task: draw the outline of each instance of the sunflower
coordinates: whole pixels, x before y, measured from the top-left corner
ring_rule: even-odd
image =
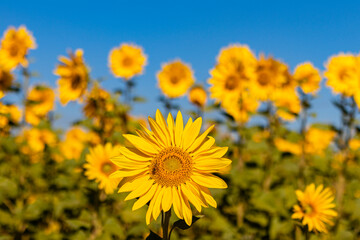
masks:
[[[85,175],[91,180],[95,179],[96,182],[99,182],[99,188],[104,190],[106,194],[110,194],[114,192],[118,185],[121,179],[110,179],[109,176],[119,168],[111,162],[110,158],[118,155],[117,147],[115,146],[113,147],[111,143],[107,143],[105,146],[101,145],[98,145],[90,149],[90,153],[86,155],[86,159],[87,163],[83,165],[86,170]]]
[[[83,110],[83,111],[87,117],[91,118],[93,117],[104,116],[106,112],[108,112],[114,109],[114,105],[111,102],[110,93],[105,90],[101,88],[96,84],[92,89],[87,95],[85,99],[85,104]]]
[[[26,103],[25,114],[25,118],[26,122],[31,123],[29,124],[35,125],[39,124],[40,120],[46,116],[46,114],[54,108],[55,95],[54,91],[50,88],[46,86],[43,86],[40,85],[33,87],[29,92]]]
[[[120,183],[119,192],[131,192],[124,200],[128,200],[140,197],[133,205],[133,210],[140,208],[150,201],[146,216],[146,223],[150,223],[152,219],[156,220],[161,211],[168,212],[173,205],[175,214],[190,226],[192,222],[192,212],[189,201],[195,206],[196,210],[200,212],[202,207],[212,206],[217,207],[216,202],[211,195],[208,188],[227,188],[227,184],[220,178],[211,173],[218,172],[230,165],[232,161],[223,157],[228,148],[213,146],[215,142],[214,138],[207,136],[214,126],[212,126],[199,136],[202,122],[202,118],[198,118],[193,122],[191,117],[184,128],[182,113],[178,112],[175,123],[171,114],[169,114],[166,122],[159,110],[157,110],[155,120],[149,117],[151,131],[144,127],[142,131],[137,131],[138,136],[127,134],[123,135],[133,146],[120,148],[121,155],[112,160],[120,169],[110,176],[116,178],[124,178]]]
[[[285,88],[275,91],[274,92],[273,97],[273,101],[276,108],[276,115],[277,115],[281,118],[286,121],[294,121],[301,110],[301,103],[299,98],[295,90],[295,89],[290,88],[290,89]]]
[[[7,31],[5,32],[2,41],[1,39],[0,56],[0,64],[7,69],[12,69],[16,68],[20,63],[24,67],[28,67],[28,61],[26,57],[29,49],[36,49],[36,44],[34,39],[30,32],[29,33],[25,26],[20,26],[17,30],[13,27],[9,27]]]
[[[12,73],[8,70],[7,70],[0,65],[0,91],[3,92],[7,91],[11,86],[14,79],[14,77]]]
[[[326,85],[331,88],[334,94],[342,94],[346,96],[351,96],[358,90],[359,86],[359,59],[351,54],[345,54],[341,53],[341,54],[331,57],[328,61],[326,65],[326,70],[324,75],[327,79]]]
[[[188,95],[189,101],[193,104],[201,108],[205,106],[207,101],[207,93],[205,89],[201,86],[195,86],[191,88]]]
[[[237,70],[235,65],[229,64],[220,64],[210,71],[211,78],[207,81],[211,86],[209,89],[212,98],[218,102],[223,101],[228,98],[232,98],[238,96],[247,86],[249,82],[247,77]]]
[[[275,90],[283,88],[287,88],[294,87],[294,82],[291,77],[288,71],[288,67],[283,63],[279,61],[274,59],[271,57],[266,59],[263,55],[261,55],[256,68],[256,77],[254,82],[253,80],[250,88],[253,95],[257,97],[260,100],[264,101],[268,100],[272,100],[273,94]]]
[[[247,45],[236,44],[232,44],[227,47],[221,49],[221,50],[217,58],[217,60],[219,64],[223,64],[232,63],[232,64],[237,66],[238,71],[245,71],[251,74],[251,72],[255,70],[256,65],[257,61],[254,55],[250,49]]]
[[[85,64],[83,58],[83,52],[81,49],[77,49],[74,54],[71,52],[69,53],[70,59],[63,56],[58,57],[60,62],[61,62],[54,71],[54,75],[55,74],[61,77],[58,81],[59,91],[60,97],[60,101],[62,105],[66,105],[70,101],[76,100],[82,97],[86,91],[89,79],[88,74],[88,69]]]
[[[287,140],[280,138],[275,138],[274,141],[274,143],[277,149],[282,152],[287,152],[296,155],[300,155],[301,153],[301,145],[298,143],[291,142]]]
[[[10,123],[15,124],[19,123],[21,119],[22,115],[22,113],[20,109],[15,105],[8,105],[2,104],[0,101],[0,128],[4,128],[10,124]]]
[[[75,126],[68,130],[65,136],[65,140],[64,141],[60,143],[60,148],[61,152],[67,160],[68,159],[73,159],[77,160],[80,158],[81,154],[85,147],[85,145],[88,141],[89,139],[89,135],[83,130],[79,127]]]
[[[314,94],[319,90],[320,86],[321,79],[322,79],[320,75],[319,70],[314,67],[311,62],[304,62],[306,63],[299,64],[295,69],[294,74],[294,78],[297,83],[304,93],[309,94]]]
[[[128,80],[132,78],[136,75],[142,74],[144,68],[147,63],[147,56],[143,52],[142,48],[138,46],[130,44],[121,44],[120,47],[112,49],[109,55],[109,66],[111,71],[115,77],[119,77]]]
[[[162,70],[157,73],[158,85],[162,91],[164,95],[170,98],[174,98],[179,97],[184,95],[193,84],[195,80],[193,74],[191,67],[184,63],[180,60],[176,60],[162,65]]]
[[[298,219],[302,220],[302,224],[308,226],[308,230],[311,231],[327,232],[326,224],[333,225],[332,218],[337,217],[337,212],[332,209],[336,206],[333,202],[334,198],[333,194],[329,188],[324,188],[322,184],[316,188],[314,184],[309,184],[306,188],[304,192],[297,190],[296,193],[299,204],[294,206],[294,213],[292,216],[293,219]]]
[[[224,110],[225,110],[227,114],[231,115],[235,120],[236,121],[240,123],[246,123],[249,119],[251,114],[255,113],[258,108],[260,104],[259,101],[249,94],[249,92],[242,92],[242,93],[235,97],[230,97],[223,101],[221,105]]]
[[[320,155],[323,154],[324,150],[330,145],[336,135],[336,133],[335,132],[331,130],[321,129],[314,127],[310,127],[307,131],[305,135],[305,152],[309,154],[316,154]]]

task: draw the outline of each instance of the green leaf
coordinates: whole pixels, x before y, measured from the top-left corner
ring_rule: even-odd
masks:
[[[162,238],[158,235],[152,231],[150,229],[150,233],[147,237],[146,240],[162,240]]]
[[[178,228],[184,230],[188,229],[198,220],[204,216],[202,215],[198,215],[200,216],[193,216],[192,218],[192,222],[191,226],[187,225],[185,221],[181,219],[175,222],[174,221],[173,228]]]

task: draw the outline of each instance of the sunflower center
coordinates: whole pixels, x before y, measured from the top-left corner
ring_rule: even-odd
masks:
[[[237,81],[238,79],[234,76],[229,76],[226,80],[225,84],[225,88],[229,90],[234,90],[238,85],[238,81]]]
[[[132,65],[133,64],[133,60],[129,57],[125,57],[122,62],[123,66],[128,67]]]
[[[9,50],[9,52],[10,56],[14,57],[18,55],[19,49],[16,45],[12,45]]]
[[[173,84],[177,84],[179,82],[179,78],[177,76],[174,76],[170,77],[170,82]]]
[[[340,71],[339,76],[340,80],[342,81],[346,80],[347,77],[348,79],[349,75],[349,74],[347,70],[345,69],[344,69]]]
[[[71,87],[72,89],[76,89],[80,86],[81,82],[81,76],[78,74],[76,74],[73,78],[71,83]]]
[[[109,175],[114,171],[114,167],[111,163],[107,162],[106,162],[102,164],[101,169],[102,173],[106,174],[104,175]]]
[[[168,147],[160,152],[152,161],[150,168],[150,174],[153,179],[159,184],[166,187],[177,186],[181,184],[186,182],[190,177],[192,172],[192,160],[189,154],[182,149],[177,147]]]
[[[270,81],[270,77],[269,75],[265,73],[261,73],[261,75],[260,73],[257,79],[258,83],[262,86],[264,86],[268,85]]]

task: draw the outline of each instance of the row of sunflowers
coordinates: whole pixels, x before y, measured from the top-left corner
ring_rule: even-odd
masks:
[[[292,73],[286,64],[272,57],[256,56],[247,45],[233,44],[220,50],[208,81],[209,89],[196,82],[191,66],[179,59],[163,64],[157,75],[157,84],[163,95],[153,111],[155,117],[137,117],[131,114],[132,107],[146,100],[132,94],[147,64],[147,57],[142,48],[133,44],[124,43],[109,52],[108,66],[113,76],[123,81],[123,88],[112,92],[104,89],[99,81],[92,78],[82,50],[69,51],[68,56],[60,56],[53,73],[59,77],[56,90],[45,84],[28,85],[35,75],[30,69],[28,55],[36,46],[35,39],[25,26],[7,28],[1,41],[0,60],[0,239],[249,239],[358,239],[360,235],[360,134],[356,114],[360,104],[360,60],[358,55],[341,53],[328,59],[323,73],[309,62],[300,63]],[[315,122],[316,114],[311,105],[319,92],[323,76],[334,95],[333,105],[339,110],[340,126],[327,123]],[[75,100],[82,108],[84,116],[67,129],[59,129],[53,124],[57,117],[54,111],[57,99],[63,107]],[[184,109],[175,102],[185,94],[193,105],[192,109]],[[299,122],[299,130],[289,126],[289,122]],[[10,95],[15,95],[18,101],[9,104]],[[163,115],[157,108],[163,109],[167,114]]]

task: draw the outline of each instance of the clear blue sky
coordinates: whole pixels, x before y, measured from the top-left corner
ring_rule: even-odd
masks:
[[[342,52],[351,52],[358,53],[360,48],[360,1],[354,1],[222,1],[61,1],[0,1],[0,31],[3,32],[9,25],[18,26],[23,24],[34,33],[38,47],[29,55],[36,60],[29,68],[40,73],[40,77],[32,79],[32,83],[47,83],[54,87],[57,77],[52,74],[58,56],[66,54],[66,49],[84,48],[86,62],[92,69],[91,74],[93,78],[104,77],[108,79],[101,85],[110,90],[122,86],[122,82],[112,77],[107,66],[107,61],[109,50],[123,42],[132,42],[142,46],[148,56],[148,64],[144,74],[137,80],[138,84],[136,92],[148,98],[148,103],[137,105],[133,112],[138,115],[152,115],[160,105],[157,101],[160,92],[156,86],[156,73],[160,68],[161,63],[177,58],[191,64],[198,82],[205,83],[220,48],[231,43],[248,44],[257,55],[261,53],[270,54],[286,62],[292,71],[297,64],[308,60],[313,62],[315,66],[323,70],[323,66],[329,56]],[[323,88],[314,106],[318,114],[317,121],[338,120],[338,114],[329,101],[332,97],[329,89]],[[58,105],[57,110],[64,117],[57,123],[63,127],[82,115],[80,107],[75,104],[70,104],[64,108]],[[187,98],[177,101],[187,106]]]

